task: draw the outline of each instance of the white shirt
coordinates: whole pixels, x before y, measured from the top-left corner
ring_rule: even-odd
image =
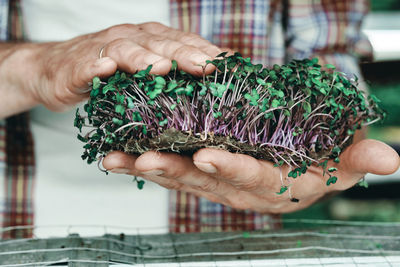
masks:
[[[138,190],[131,176],[112,174],[107,176],[99,171],[95,163],[88,165],[79,158],[83,151],[83,144],[76,139],[77,130],[73,126],[73,122],[75,109],[64,113],[54,113],[47,110],[43,107],[37,107],[32,112],[32,127],[35,143],[37,170],[34,199],[35,203],[35,225],[40,226],[35,230],[36,235],[42,237],[66,235],[65,227],[39,228],[48,225],[112,225],[126,227],[162,227],[163,231],[155,228],[149,232],[165,232],[168,220],[168,191],[155,184],[146,182],[143,190]],[[125,23],[139,23],[151,21],[157,21],[169,25],[168,0],[148,0],[144,1],[134,0],[59,0],[55,1],[41,0],[23,0],[22,4],[24,15],[26,32],[28,39],[35,42],[62,41],[84,34],[101,30],[114,25]],[[83,235],[102,234],[97,232],[93,232],[94,228],[78,228],[73,229]]]

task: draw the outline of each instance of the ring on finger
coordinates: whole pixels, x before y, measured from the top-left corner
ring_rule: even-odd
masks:
[[[108,45],[106,44],[102,46],[99,52],[98,58],[100,59],[104,57],[102,56],[106,56],[104,54],[105,47]]]

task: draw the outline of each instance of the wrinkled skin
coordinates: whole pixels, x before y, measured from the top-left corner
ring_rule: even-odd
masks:
[[[94,76],[106,77],[112,74],[118,69],[131,73],[146,68],[149,64],[153,65],[152,74],[166,74],[171,66],[171,60],[175,59],[182,70],[200,76],[204,62],[223,51],[197,35],[172,29],[157,23],[147,23],[137,25],[118,25],[99,32],[78,37],[64,42],[11,44],[5,43],[0,44],[0,90],[5,96],[0,106],[0,119],[24,111],[41,104],[52,110],[60,111],[86,99],[90,82]],[[337,166],[331,162],[329,166],[336,166],[339,170],[334,174],[340,178],[336,184],[328,186],[320,168],[312,167],[302,176],[291,182],[290,190],[293,197],[300,199],[299,203],[290,202],[288,192],[278,196],[281,185],[279,168],[273,167],[272,163],[247,156],[214,149],[201,149],[191,157],[168,153],[147,152],[140,156],[127,155],[121,152],[112,152],[103,161],[104,167],[112,172],[136,175],[155,182],[169,189],[181,190],[239,209],[249,209],[264,213],[278,213],[289,212],[305,208],[325,195],[337,191],[344,190],[352,186],[368,172],[378,174],[390,174],[399,168],[399,155],[384,143],[373,140],[364,140],[347,148],[341,155],[341,163]],[[282,166],[283,178],[288,174],[288,167]],[[213,71],[213,67],[209,65],[206,69],[206,73]],[[103,50],[101,59],[98,55]]]
[[[202,66],[206,60],[210,60],[223,51],[196,34],[186,33],[170,28],[158,23],[146,23],[135,25],[129,24],[119,25],[94,33],[77,37],[68,41],[47,43],[0,43],[0,78],[2,82],[0,86],[0,92],[7,96],[8,101],[2,101],[0,108],[0,119],[29,109],[37,105],[41,104],[54,111],[62,111],[88,98],[89,83],[94,76],[105,77],[112,75],[117,69],[132,73],[145,68],[149,65],[153,65],[151,73],[158,74],[167,74],[171,67],[171,60],[175,59],[183,70],[192,74],[201,75],[203,71]],[[215,68],[209,64],[205,70],[208,74]],[[102,57],[98,58],[102,49]]]
[[[211,201],[221,203],[237,209],[249,209],[263,213],[285,213],[302,209],[310,205],[325,195],[350,188],[356,183],[367,173],[371,173],[383,175],[392,173],[399,168],[399,156],[393,149],[381,142],[369,139],[361,141],[348,147],[340,156],[341,162],[337,165],[331,161],[328,165],[337,167],[338,171],[334,173],[339,179],[336,184],[326,185],[327,175],[323,178],[321,167],[310,166],[307,172],[291,182],[291,196],[301,200],[297,203],[289,201],[288,191],[281,195],[276,194],[280,189],[281,185],[279,168],[273,167],[273,163],[241,154],[235,154],[222,150],[207,148],[200,150],[191,157],[171,153],[147,152],[139,156],[128,155],[121,152],[112,152],[104,159],[103,164],[105,168],[118,173],[123,173],[140,176],[169,189],[180,190],[204,197]],[[287,166],[282,166],[284,178],[289,171]]]

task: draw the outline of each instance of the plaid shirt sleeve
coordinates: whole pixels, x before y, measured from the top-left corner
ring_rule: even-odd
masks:
[[[369,4],[367,0],[322,0],[318,1],[310,0],[290,0],[288,8],[288,25],[286,34],[287,42],[287,55],[288,59],[298,59],[314,57],[318,57],[322,65],[329,63],[334,64],[339,69],[349,75],[355,74],[360,77],[359,62],[360,58],[368,59],[372,59],[372,48],[366,36],[362,34],[361,29],[362,20],[369,10]]]
[[[8,0],[0,0],[0,40],[3,41],[7,39],[8,29],[7,30],[8,22],[8,15],[9,7]]]
[[[32,231],[29,226],[33,226],[33,202],[34,172],[35,168],[33,148],[33,141],[29,123],[29,117],[27,113],[23,113],[0,121],[0,227],[2,227],[0,234],[0,239],[17,238],[24,238],[32,236]],[[1,41],[18,41],[23,39],[23,34],[19,0],[0,0],[0,35]],[[7,231],[8,227],[15,227],[16,225],[22,229],[14,229]],[[28,228],[23,228],[28,225]]]

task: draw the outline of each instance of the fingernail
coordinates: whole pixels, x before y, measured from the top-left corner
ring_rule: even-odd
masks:
[[[216,173],[217,171],[216,167],[210,163],[198,162],[194,161],[193,163],[195,164],[197,168],[204,172],[209,173]]]
[[[156,169],[154,170],[147,171],[145,172],[141,172],[142,174],[147,175],[154,176],[158,176],[164,174],[164,171]]]
[[[129,173],[130,171],[129,169],[123,168],[114,168],[110,170],[112,173],[125,174]]]
[[[98,59],[97,59],[94,64],[94,67],[99,67],[106,62],[110,60],[110,58],[108,57],[103,57]]]
[[[206,60],[210,60],[211,58],[208,56],[204,54],[193,54],[191,58],[192,63],[196,65],[204,65],[206,61]]]

